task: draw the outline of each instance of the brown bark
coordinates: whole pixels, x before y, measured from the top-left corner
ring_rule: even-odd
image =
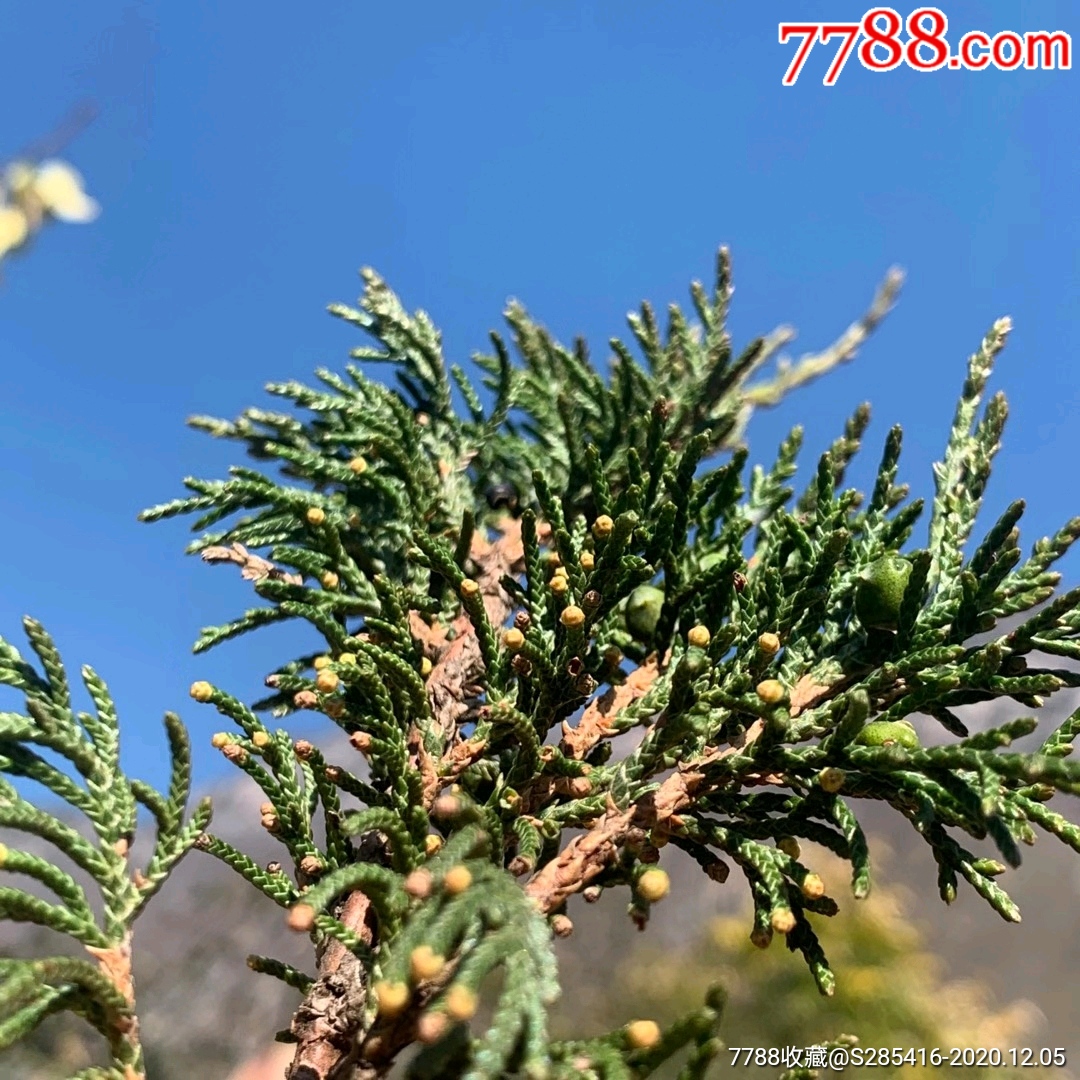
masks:
[[[319,961],[319,977],[306,995],[292,1022],[291,1031],[297,1042],[294,1058],[286,1074],[287,1080],[351,1080],[356,1062],[358,1036],[365,1015],[366,993],[366,974],[359,959],[337,940],[328,939]],[[355,892],[348,896],[338,918],[370,946],[374,943],[374,914],[369,900],[363,893]]]
[[[594,746],[604,738],[610,737],[617,733],[609,726],[609,720],[624,708],[645,694],[659,673],[659,658],[653,654],[641,665],[628,675],[623,684],[611,687],[602,695],[587,706],[576,727],[572,728],[564,721],[561,748],[566,755],[582,760]]]
[[[290,1030],[297,1042],[293,1060],[286,1074],[286,1080],[354,1080],[367,996],[367,975],[361,960],[335,939],[327,939],[318,953],[318,976],[295,1015]],[[369,947],[375,946],[377,924],[374,910],[367,896],[358,890],[345,897],[335,912],[336,917]],[[383,836],[371,832],[360,841],[359,858],[374,862],[385,862],[387,855]]]
[[[715,750],[702,759],[682,765],[656,790],[622,812],[611,802],[606,813],[591,825],[587,832],[573,839],[556,858],[542,868],[524,887],[544,915],[556,911],[570,896],[584,888],[601,874],[615,859],[621,846],[633,831],[678,826],[677,813],[689,805],[707,781],[706,766],[737,753],[759,737],[764,728],[764,721],[758,720],[751,725],[738,745]]]
[[[413,634],[432,655],[433,668],[427,679],[428,692],[436,722],[448,740],[453,740],[471,708],[466,688],[482,684],[484,669],[478,640],[470,618],[463,611],[447,630],[430,626],[414,612],[410,616]],[[479,566],[474,579],[479,583],[489,622],[498,631],[503,625],[514,605],[500,586],[501,576],[519,574],[524,566],[520,520],[508,517],[500,522],[501,535],[489,542],[479,531],[473,537],[470,556]],[[538,530],[542,539],[549,534],[549,529]]]
[[[134,1010],[135,1000],[132,970],[132,934],[129,928],[120,944],[103,948],[86,945],[86,951],[96,959],[103,973],[123,996],[131,1010],[129,1015],[120,1014],[116,1016],[111,1037],[114,1044],[125,1044],[126,1051],[138,1056],[140,1039],[138,1018]],[[130,1065],[124,1065],[124,1080],[144,1080],[145,1072]]]
[[[319,955],[317,978],[294,1017],[291,1030],[298,1043],[285,1080],[377,1080],[386,1075],[396,1055],[416,1038],[416,1020],[423,1003],[440,989],[434,984],[421,989],[408,1013],[386,1027],[363,1031],[368,978],[361,961],[336,940],[330,940]],[[410,628],[433,665],[427,680],[428,694],[437,725],[444,735],[446,749],[440,761],[432,759],[415,728],[409,737],[411,763],[423,776],[425,805],[430,809],[440,791],[484,751],[482,744],[459,738],[459,728],[471,712],[468,688],[482,682],[484,667],[478,639],[469,616],[463,613],[447,628],[427,624],[415,611],[410,613]],[[491,542],[477,532],[469,554],[479,568],[474,579],[479,583],[490,624],[497,629],[503,626],[513,606],[500,584],[501,575],[519,573],[524,566],[520,521],[508,517],[500,523],[501,535]],[[377,925],[369,899],[359,891],[346,896],[337,917],[371,947],[377,945]],[[379,858],[382,842],[373,836],[369,858]],[[225,553],[218,557],[240,562],[240,558]]]

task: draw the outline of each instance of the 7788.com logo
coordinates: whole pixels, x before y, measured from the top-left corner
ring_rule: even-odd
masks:
[[[917,71],[959,70],[980,71],[990,67],[1000,70],[1071,70],[1071,36],[1063,31],[1000,31],[992,35],[976,29],[963,34],[953,50],[946,36],[950,23],[941,8],[925,7],[912,11],[905,20],[893,7],[879,7],[868,10],[859,22],[792,22],[779,24],[779,43],[800,40],[794,57],[782,79],[783,86],[794,86],[815,44],[838,41],[837,50],[822,80],[825,86],[834,86],[854,50],[863,66],[874,72],[890,71],[904,64]],[[900,33],[906,29],[906,41]]]

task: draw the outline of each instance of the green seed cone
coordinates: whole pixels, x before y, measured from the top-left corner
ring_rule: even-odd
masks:
[[[894,743],[908,750],[914,750],[920,747],[918,735],[913,725],[907,719],[897,721],[877,721],[867,724],[856,737],[855,743],[868,746],[881,746]]]
[[[855,592],[855,612],[864,627],[876,629],[895,629],[898,624],[900,608],[912,568],[910,561],[898,555],[889,555],[879,559],[864,570]]]
[[[626,608],[626,626],[636,636],[642,639],[650,639],[656,629],[665,597],[663,590],[651,585],[642,585],[635,589],[628,598]]]

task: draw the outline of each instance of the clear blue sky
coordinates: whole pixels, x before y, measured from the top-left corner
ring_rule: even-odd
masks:
[[[1077,429],[1080,323],[1076,197],[1079,72],[869,73],[853,60],[832,89],[821,86],[827,53],[820,46],[794,89],[780,86],[793,49],[776,41],[780,18],[858,20],[868,5],[841,0],[810,4],[497,2],[368,4],[29,2],[3,4],[1,157],[47,131],[75,100],[94,97],[102,114],[67,151],[105,210],[95,225],[53,228],[27,258],[11,262],[0,290],[0,554],[0,634],[24,646],[19,617],[31,612],[53,632],[73,671],[88,661],[104,675],[119,700],[129,768],[162,779],[160,712],[178,709],[195,734],[197,777],[207,781],[225,768],[207,739],[223,723],[186,696],[191,681],[205,677],[249,698],[261,692],[261,676],[288,653],[296,632],[269,630],[196,659],[189,652],[199,627],[235,617],[252,598],[235,571],[182,556],[187,524],[138,525],[138,510],[181,493],[182,475],[221,476],[240,450],[183,427],[191,412],[233,417],[247,405],[270,405],[262,383],[343,365],[356,333],[323,313],[327,301],[356,299],[361,264],[379,269],[410,308],[424,307],[443,330],[448,357],[465,362],[514,295],[563,340],[584,332],[600,362],[639,301],[687,303],[689,280],[710,276],[718,243],[732,246],[737,286],[731,325],[738,345],[784,321],[799,328],[794,354],[826,346],[864,307],[887,268],[897,262],[909,273],[901,304],[854,363],[757,418],[750,431],[753,460],[767,460],[793,422],[807,425],[804,478],[856,403],[871,400],[875,419],[857,481],[866,485],[892,422],[908,432],[902,477],[927,496],[969,355],[996,316],[1011,314],[1016,328],[992,386],[1006,390],[1013,410],[982,525],[1018,495],[1029,499],[1024,546],[1080,511]],[[1080,30],[1074,8],[1064,3],[949,2],[952,38],[968,30]],[[1076,584],[1080,562],[1065,560],[1066,584]]]

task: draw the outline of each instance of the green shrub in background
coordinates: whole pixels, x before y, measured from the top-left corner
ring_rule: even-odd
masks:
[[[837,992],[824,1001],[784,949],[759,950],[746,935],[747,914],[715,917],[695,941],[680,950],[659,950],[643,942],[606,983],[606,993],[589,996],[590,1020],[598,1026],[616,1023],[629,1012],[650,1016],[668,1024],[688,1012],[718,980],[728,992],[720,1034],[728,1047],[799,1049],[836,1041],[843,1035],[857,1032],[859,1048],[899,1048],[915,1061],[874,1071],[906,1080],[939,1075],[940,1070],[909,1053],[914,1048],[997,1048],[1005,1054],[1002,1068],[949,1068],[949,1075],[1046,1076],[1050,1070],[1012,1066],[1007,1051],[1014,1047],[1036,1047],[1035,1062],[1045,1037],[1037,1037],[1041,1014],[1029,1001],[995,1003],[984,983],[944,978],[944,961],[931,950],[910,917],[910,897],[904,885],[880,884],[861,902],[843,904],[840,913],[820,926],[820,939],[837,976]],[[829,884],[846,876],[842,862],[827,852],[815,851],[812,860]],[[768,1076],[770,1071],[744,1067],[741,1054],[733,1074]],[[735,1058],[730,1048],[719,1057],[727,1070]],[[658,1078],[677,1075],[674,1067],[656,1074]]]

